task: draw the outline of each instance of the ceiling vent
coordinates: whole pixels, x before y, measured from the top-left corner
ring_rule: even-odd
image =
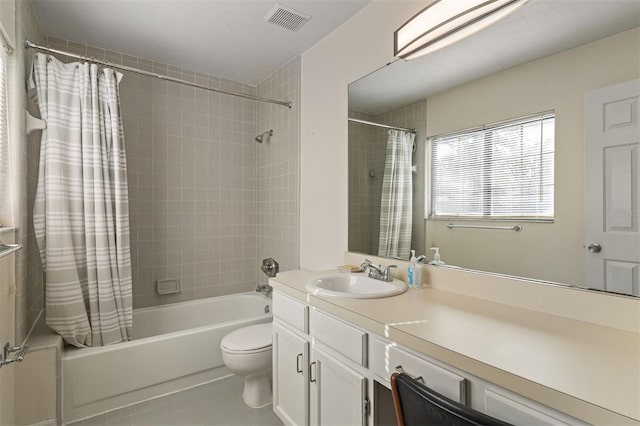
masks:
[[[264,20],[278,26],[294,32],[298,31],[303,25],[311,19],[311,16],[300,12],[292,8],[277,3],[274,6],[264,18]]]

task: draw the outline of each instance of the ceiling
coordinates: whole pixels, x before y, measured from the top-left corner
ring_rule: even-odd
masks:
[[[371,0],[283,0],[279,3],[313,17],[298,32],[292,32],[262,20],[278,0],[33,0],[43,32],[48,36],[122,52],[245,83],[257,85],[296,55],[302,53],[343,23]]]
[[[349,109],[375,115],[413,103],[444,90],[523,63],[595,41],[640,25],[640,0],[530,0],[527,4],[497,23],[457,43],[425,56],[407,61],[399,60],[349,85]]]

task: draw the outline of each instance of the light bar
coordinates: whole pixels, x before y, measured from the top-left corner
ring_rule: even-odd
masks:
[[[508,15],[530,0],[436,0],[394,32],[394,55],[406,59],[412,59],[435,51],[463,39],[476,32],[489,26]]]

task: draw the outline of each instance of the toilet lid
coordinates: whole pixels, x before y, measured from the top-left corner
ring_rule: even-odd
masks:
[[[266,348],[270,348],[272,344],[272,323],[265,323],[244,327],[236,330],[228,334],[222,339],[221,344],[222,348],[235,352],[242,351],[250,352]]]

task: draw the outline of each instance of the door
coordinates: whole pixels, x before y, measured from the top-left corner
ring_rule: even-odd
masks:
[[[301,426],[308,425],[308,384],[307,380],[308,364],[308,342],[275,321],[273,327],[273,409],[284,424]]]
[[[13,345],[14,343],[15,324],[14,313],[15,306],[14,277],[14,268],[16,253],[0,258],[0,353],[2,353],[2,347],[8,342]],[[0,425],[7,425],[14,424],[14,403],[14,377],[15,365],[9,365],[0,368]],[[11,234],[5,232],[1,234],[0,240],[8,244],[12,242],[13,238]]]
[[[640,80],[634,80],[588,92],[585,98],[585,287],[621,293],[640,295],[640,231],[639,227],[640,195],[640,172],[639,168],[640,130],[639,122]]]
[[[321,349],[314,347],[312,351],[312,359],[309,370],[310,394],[310,424],[317,426],[336,426],[343,425],[356,426],[360,425],[366,426],[367,398],[367,379]]]

